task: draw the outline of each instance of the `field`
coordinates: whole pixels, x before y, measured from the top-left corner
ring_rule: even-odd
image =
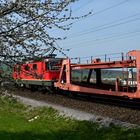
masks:
[[[37,140],[90,140],[126,140],[124,139],[131,140],[136,140],[140,139],[140,129],[130,129],[122,128],[115,126],[112,124],[107,128],[102,128],[97,124],[91,122],[85,121],[79,121],[73,120],[69,118],[65,118],[64,116],[60,116],[58,112],[55,110],[51,108],[44,108],[46,107],[38,108],[34,108],[25,106],[16,101],[17,100],[12,97],[5,96],[0,95],[0,139],[3,140],[32,140],[30,139]]]

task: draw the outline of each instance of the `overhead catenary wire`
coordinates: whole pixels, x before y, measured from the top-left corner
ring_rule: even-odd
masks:
[[[69,49],[63,49],[63,48],[59,46],[59,44],[55,41],[56,46],[55,49],[59,51],[61,54],[67,58],[69,57],[66,55],[67,54],[63,52],[65,51],[69,51]]]
[[[111,41],[118,39],[124,39],[129,37],[133,37],[134,36],[139,35],[140,31],[133,31],[135,32],[125,33],[121,35],[117,34],[119,35],[115,35],[111,37],[100,39],[96,40],[92,40],[80,42],[77,42],[77,45],[76,43],[74,44],[70,44],[69,43],[69,47],[74,46],[76,46],[70,49],[73,49],[80,48],[84,46],[79,46],[85,44],[87,45],[92,43],[92,47],[91,45],[92,48],[93,44],[96,45],[94,44],[98,44]],[[67,48],[68,46],[68,45],[66,46]]]
[[[74,13],[80,10],[85,7],[91,3],[93,3],[94,0],[87,0],[85,4],[84,2],[84,5],[82,5],[74,10],[73,9],[73,13]]]
[[[74,23],[81,22],[79,21],[84,20],[95,15],[97,15],[105,12],[116,7],[120,6],[120,5],[124,4],[130,0],[125,0],[123,1],[122,1],[118,3],[103,9],[98,11],[94,13],[93,14],[93,10],[92,9],[92,14],[88,16],[85,18],[83,18],[80,20],[75,21]]]
[[[74,41],[73,45],[76,44],[85,43],[91,41],[97,41],[95,42],[100,41],[114,38],[121,37],[131,34],[140,33],[140,29],[135,29],[137,30],[123,33],[114,33],[107,35],[103,35],[106,36],[102,38],[98,38],[92,37],[92,39],[90,38],[82,39],[81,41],[75,42]],[[68,43],[71,45],[73,44]]]
[[[98,29],[94,27],[94,31],[92,29],[92,32],[90,28],[89,33],[87,33],[87,31],[86,30],[86,34],[85,33],[84,31],[83,36],[84,35],[94,32],[100,31],[111,28],[116,27],[120,25],[122,25],[130,23],[135,21],[139,21],[140,19],[139,17],[136,17],[136,16],[140,15],[140,13],[136,13],[136,14],[123,18],[118,19],[109,23],[108,25],[108,23],[103,25],[98,26]],[[96,44],[106,42],[111,41],[115,39],[122,39],[135,36],[139,34],[138,33],[136,30],[136,32],[124,33],[117,34],[113,34],[113,36],[111,36],[107,38],[107,37],[96,39],[94,40]],[[120,5],[129,1],[130,0],[127,0],[123,1],[117,4]],[[81,44],[86,43],[85,40],[83,43],[83,39],[81,43],[78,44]],[[81,47],[83,46],[74,46],[74,48]],[[92,43],[91,41],[94,41],[92,40],[90,41],[86,41],[88,42],[87,43]],[[79,37],[83,35],[81,35],[78,35],[80,34],[76,35]],[[74,35],[72,38],[75,37]],[[68,40],[70,38],[69,36]],[[114,6],[116,7],[115,4]],[[78,42],[73,42],[76,43]],[[70,45],[71,47],[71,42]],[[134,18],[135,16],[136,18]],[[117,22],[119,23],[116,23]],[[112,25],[109,25],[110,24]]]
[[[111,28],[126,24],[133,22],[138,21],[140,20],[140,17],[132,18],[134,19],[128,19],[139,15],[140,15],[140,13],[139,13],[132,15],[125,18],[123,18],[110,22],[109,23],[97,26],[84,31],[78,32],[80,33],[72,34],[66,38],[69,39],[82,36],[95,32],[100,31]],[[125,20],[127,21],[122,21]],[[123,22],[118,22],[121,21]],[[127,19],[129,20],[126,20]]]
[[[123,1],[122,1],[111,6],[103,9],[92,14],[89,16],[92,16],[102,13],[111,9],[119,6],[123,4],[124,4],[130,0],[125,0]]]

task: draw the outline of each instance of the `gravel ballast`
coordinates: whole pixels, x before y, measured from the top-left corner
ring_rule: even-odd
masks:
[[[127,108],[110,105],[97,103],[74,99],[66,97],[61,95],[43,94],[40,91],[32,92],[29,90],[25,89],[9,88],[9,87],[6,89],[9,94],[11,94],[18,95],[21,99],[23,96],[26,100],[33,99],[34,104],[40,106],[40,103],[46,106],[53,105],[53,108],[57,109],[58,106],[61,109],[59,110],[62,114],[62,111],[66,116],[70,116],[77,119],[82,120],[91,120],[100,122],[102,125],[102,122],[105,122],[106,124],[107,125],[113,122],[114,123],[124,124],[123,123],[124,121],[126,125],[128,124],[132,124],[139,125],[140,127],[140,110],[138,110]],[[73,110],[75,110],[77,111],[73,114],[72,115]]]

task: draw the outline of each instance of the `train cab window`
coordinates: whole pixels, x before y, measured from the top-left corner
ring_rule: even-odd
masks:
[[[33,64],[33,70],[37,70],[37,64]]]
[[[27,65],[26,64],[24,68],[27,72],[29,70],[29,66]]]
[[[55,62],[51,62],[51,70],[59,70],[58,63],[57,61],[53,61]]]
[[[53,61],[51,62],[46,62],[45,64],[46,70],[59,70],[58,65],[57,67],[58,63],[58,62]]]
[[[46,62],[45,65],[45,69],[47,70],[51,70],[51,67],[50,62]]]

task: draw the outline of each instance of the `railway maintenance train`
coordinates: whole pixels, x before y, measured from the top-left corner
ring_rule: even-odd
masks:
[[[41,60],[31,60],[21,64],[15,64],[13,72],[13,78],[16,84],[22,86],[33,89],[41,87],[45,88],[49,90],[54,89],[54,88],[63,91],[75,94],[79,93],[85,95],[96,95],[105,96],[120,97],[132,99],[136,99],[140,100],[140,50],[134,50],[127,53],[126,59],[123,54],[120,60],[102,60],[98,58],[92,59],[90,63],[83,64],[75,63],[71,63],[71,60],[68,58],[59,58],[51,57],[45,58]],[[112,72],[117,73],[118,71],[122,75],[116,75],[114,79],[110,77],[105,79],[103,76],[104,71]],[[83,70],[87,71],[86,72],[87,76],[85,76],[84,80],[80,80],[74,77],[74,71],[78,76],[78,73]]]

